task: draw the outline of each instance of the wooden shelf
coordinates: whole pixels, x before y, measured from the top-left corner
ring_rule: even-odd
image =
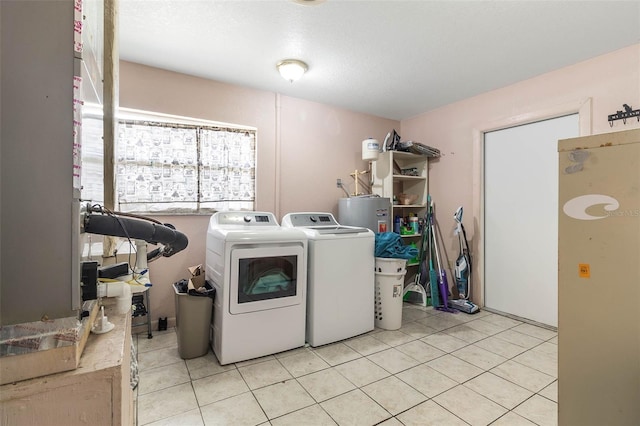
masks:
[[[393,208],[425,208],[427,207],[426,204],[413,204],[405,205],[399,204],[395,204],[394,203]]]
[[[400,181],[405,180],[405,181],[418,180],[426,180],[427,178],[422,176],[402,175],[398,175],[394,174],[393,177],[396,180]]]
[[[380,154],[378,158],[372,165],[372,176],[373,180],[372,191],[374,194],[391,199],[401,193],[417,195],[418,197],[415,204],[407,205],[393,205],[394,208],[426,208],[428,188],[428,157],[407,152],[392,151],[388,151]],[[401,174],[399,170],[412,169],[416,175],[409,175]]]
[[[393,200],[394,196],[402,193],[416,195],[417,197],[413,204],[392,204],[392,222],[396,216],[407,216],[411,213],[421,217],[426,213],[428,189],[428,163],[429,157],[408,152],[394,151],[388,151],[380,154],[377,160],[372,163],[372,193]],[[413,243],[418,244],[418,239],[422,237],[421,232],[416,234],[400,235],[407,244]],[[410,275],[405,277],[405,285],[415,279]],[[401,174],[400,171],[409,169],[412,174]],[[415,262],[406,266],[414,268],[420,264]]]

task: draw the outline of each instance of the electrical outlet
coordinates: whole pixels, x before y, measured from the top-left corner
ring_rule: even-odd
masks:
[[[343,187],[342,186],[342,181],[339,177],[336,181],[336,186],[339,188]]]

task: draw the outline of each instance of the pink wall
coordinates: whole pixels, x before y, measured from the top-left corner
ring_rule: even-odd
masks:
[[[474,131],[492,128],[497,122],[507,128],[509,122],[522,124],[530,117],[538,116],[557,109],[563,105],[576,105],[591,101],[592,110],[591,123],[591,133],[595,134],[639,128],[640,124],[635,120],[628,120],[626,126],[620,121],[615,121],[612,129],[609,125],[607,116],[621,110],[624,103],[631,105],[634,109],[640,108],[640,43],[590,60],[433,110],[401,122],[401,137],[440,148],[443,157],[430,163],[429,177],[430,191],[436,202],[437,214],[450,258],[455,258],[458,250],[456,241],[453,237],[453,211],[462,204],[465,212],[464,221],[469,239],[477,232],[479,218],[473,216],[473,208],[479,198],[478,187],[474,186],[480,161],[474,142]],[[476,296],[479,289],[474,287]]]
[[[331,211],[337,218],[337,207],[339,198],[345,197],[344,192],[336,187],[336,179],[340,178],[351,194],[354,190],[353,178],[348,175],[356,169],[361,171],[367,169],[367,163],[362,161],[362,141],[370,137],[376,138],[382,143],[386,134],[394,128],[399,129],[399,122],[334,108],[324,105],[290,97],[282,97],[281,108],[281,199],[280,210],[282,215],[296,211]]]
[[[258,131],[258,152],[256,210],[275,212],[279,220],[286,213],[297,211],[328,211],[337,214],[338,199],[345,194],[335,186],[339,177],[352,190],[350,172],[366,169],[366,163],[361,160],[361,141],[371,136],[383,142],[386,133],[400,126],[400,122],[345,110],[269,92],[231,85],[127,62],[120,62],[120,106],[149,111],[256,127]],[[175,317],[172,283],[187,276],[186,267],[205,262],[205,240],[209,216],[186,215],[182,216],[162,216],[157,219],[172,224],[189,238],[189,245],[186,250],[170,258],[158,260],[150,265],[151,276],[154,283],[152,298],[152,319],[156,322],[158,317]]]

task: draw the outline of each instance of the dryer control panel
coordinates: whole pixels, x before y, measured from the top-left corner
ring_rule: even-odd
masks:
[[[219,225],[235,225],[258,226],[278,226],[275,216],[271,213],[267,212],[232,211],[231,211],[224,212],[217,212],[212,216],[211,223]]]

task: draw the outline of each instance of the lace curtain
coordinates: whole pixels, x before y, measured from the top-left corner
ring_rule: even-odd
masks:
[[[123,120],[119,122],[115,153],[115,169],[117,210],[125,212],[152,213],[187,213],[210,212],[216,210],[253,210],[255,198],[256,131],[226,127],[219,127],[138,120]],[[83,141],[82,197],[99,203],[102,199],[102,145],[100,140],[99,146],[86,139],[91,137],[93,127],[102,125],[101,120],[85,119]]]

